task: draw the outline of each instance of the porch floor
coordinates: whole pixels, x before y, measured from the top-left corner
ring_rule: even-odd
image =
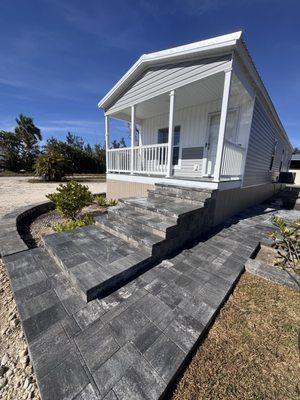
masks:
[[[169,177],[164,176],[160,174],[154,175],[156,174],[142,174],[140,173],[131,175],[128,173],[121,173],[123,172],[118,173],[114,173],[110,172],[109,174],[113,176],[113,175],[118,176],[134,176],[149,178],[153,178],[166,179],[170,180],[174,179],[182,181],[203,182],[209,182],[214,183],[213,177],[203,177],[205,176],[200,177],[184,176],[179,175],[181,176],[175,174]],[[220,180],[222,182],[229,182],[242,180],[239,178],[235,178],[221,177]]]

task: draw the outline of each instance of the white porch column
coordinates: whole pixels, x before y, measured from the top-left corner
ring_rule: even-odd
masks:
[[[130,151],[131,157],[131,175],[133,174],[134,166],[134,147],[135,129],[135,105],[131,106],[131,153]]]
[[[227,115],[228,106],[230,93],[232,69],[225,71],[224,84],[222,101],[222,105],[220,118],[220,122],[217,148],[215,165],[214,172],[214,181],[218,182],[220,179],[221,168],[223,152],[225,134]]]
[[[105,115],[105,140],[106,158],[106,172],[108,172],[109,168],[109,151],[108,153],[109,147],[109,132],[110,124],[109,116],[107,115]]]
[[[169,177],[172,175],[172,171],[173,165],[172,166],[173,152],[174,131],[174,119],[175,99],[175,90],[172,90],[169,95],[170,95],[169,112],[169,117],[168,138],[168,149],[167,170],[167,175],[165,176]]]

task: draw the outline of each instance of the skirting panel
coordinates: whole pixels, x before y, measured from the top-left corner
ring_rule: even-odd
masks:
[[[228,190],[218,191],[216,198],[214,218],[214,226],[222,222],[228,218],[241,211],[251,206],[255,205],[264,201],[269,198],[279,190],[284,185],[275,183],[271,183],[244,188],[240,188],[232,189]]]
[[[154,189],[154,184],[147,184],[135,182],[130,182],[115,180],[107,179],[107,197],[110,198],[116,199],[130,197],[147,197],[147,189]]]

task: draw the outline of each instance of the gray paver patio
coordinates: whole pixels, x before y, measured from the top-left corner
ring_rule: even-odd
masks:
[[[86,303],[76,286],[72,285],[61,269],[43,248],[35,249],[4,257],[21,320],[28,343],[31,357],[37,377],[42,399],[115,399],[158,399],[164,394],[189,356],[234,286],[244,268],[245,262],[255,249],[266,231],[270,230],[272,211],[261,205],[238,215],[208,234],[198,243],[174,257],[160,263],[106,297]]]

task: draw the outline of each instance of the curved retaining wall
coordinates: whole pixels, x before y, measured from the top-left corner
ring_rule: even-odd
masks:
[[[5,256],[29,249],[28,248],[25,242],[24,242],[20,233],[22,225],[30,223],[34,219],[40,215],[46,212],[54,209],[54,204],[50,201],[46,202],[40,203],[19,208],[12,212],[7,214],[0,219],[0,256]]]

